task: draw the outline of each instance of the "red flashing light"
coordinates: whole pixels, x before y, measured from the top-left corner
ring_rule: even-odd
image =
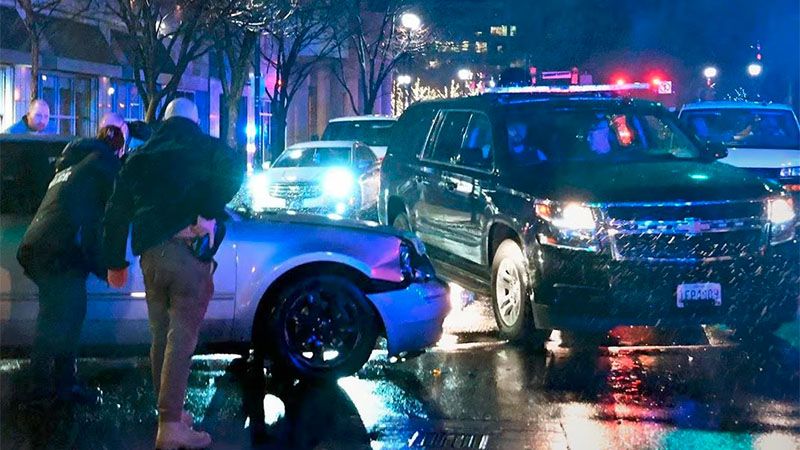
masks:
[[[653,86],[657,86],[661,85],[662,80],[658,77],[654,77],[651,81],[651,83]]]
[[[626,82],[627,81],[623,78],[617,78],[615,82],[615,84],[620,85],[624,85]]]
[[[783,187],[786,191],[793,192],[800,192],[800,184],[787,184],[789,185],[784,185]]]

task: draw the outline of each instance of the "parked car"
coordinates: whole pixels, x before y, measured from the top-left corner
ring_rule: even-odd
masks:
[[[739,167],[748,169],[759,175],[776,180],[782,184],[787,191],[794,193],[795,202],[800,201],[800,123],[789,105],[731,101],[716,101],[714,102],[701,102],[684,105],[680,113],[680,119],[696,136],[699,140],[719,143],[728,147],[728,156],[720,161]]]
[[[233,204],[226,238],[216,258],[220,265],[214,277],[215,291],[199,338],[206,344],[248,343],[273,355],[274,359],[300,377],[319,378],[349,374],[359,369],[368,358],[379,335],[385,335],[389,355],[418,351],[438,341],[449,305],[446,286],[437,280],[422,243],[416,238],[385,227],[317,216],[256,214],[240,194]],[[0,324],[3,347],[25,347],[31,345],[38,307],[36,286],[25,276],[15,257],[16,249],[53,173],[48,159],[59,153],[65,142],[25,136],[1,136],[0,159],[4,192],[36,193],[38,200],[31,196],[2,203],[0,234]],[[119,290],[92,276],[88,283],[89,300],[87,318],[81,338],[84,344],[109,345],[145,344],[150,340],[142,274],[134,262],[126,288]],[[29,174],[31,167],[39,168],[35,177]]]
[[[258,211],[290,211],[317,214],[334,214],[354,218],[374,216],[379,188],[379,168],[376,156],[368,146],[354,141],[311,141],[290,146],[276,158],[269,169],[250,178],[249,185],[254,209]]]
[[[397,119],[389,116],[371,115],[366,116],[356,116],[331,119],[327,125],[322,137],[323,140],[350,140],[362,142],[370,146],[380,161],[384,156],[391,137],[391,129]]]
[[[715,161],[725,155],[725,147],[702,145],[679,126],[673,115],[656,103],[592,93],[562,89],[563,94],[504,90],[475,97],[423,102],[410,107],[395,126],[399,139],[391,143],[381,168],[380,222],[414,232],[424,241],[441,276],[474,291],[490,294],[499,331],[510,339],[541,343],[551,330],[602,331],[621,325],[650,325],[682,327],[693,324],[726,323],[752,335],[762,334],[796,313],[798,297],[798,253],[793,242],[795,217],[792,202],[777,183],[759,178],[744,170]]]

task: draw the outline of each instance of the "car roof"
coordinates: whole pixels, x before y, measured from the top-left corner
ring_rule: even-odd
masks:
[[[791,107],[785,104],[773,103],[768,103],[741,101],[708,101],[704,102],[698,102],[686,104],[682,107],[682,111],[691,110],[724,109],[753,109],[776,110],[786,110],[791,111]]]
[[[476,96],[446,99],[439,99],[419,102],[411,106],[424,105],[442,108],[473,108],[481,110],[504,108],[513,105],[537,104],[558,107],[604,107],[610,105],[626,104],[636,107],[652,108],[661,107],[661,103],[653,101],[622,96],[608,96],[595,94],[575,93],[568,94],[516,93],[486,93]]]
[[[354,121],[379,121],[396,122],[397,118],[389,116],[383,115],[365,115],[361,116],[351,116],[335,118],[329,120],[329,123],[345,122]]]
[[[357,141],[333,140],[321,140],[319,141],[312,141],[296,143],[287,147],[287,149],[294,149],[321,148],[340,147],[347,148],[351,148]]]
[[[71,136],[48,134],[0,134],[0,142],[44,142],[67,143],[77,138],[75,136]]]

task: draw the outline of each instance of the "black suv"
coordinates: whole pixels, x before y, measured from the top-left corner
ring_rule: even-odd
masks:
[[[550,330],[601,331],[620,325],[657,325],[674,327],[713,323],[729,324],[746,336],[756,336],[795,316],[798,303],[798,257],[792,201],[778,185],[714,160],[725,156],[725,148],[701,144],[679,126],[673,116],[657,103],[598,94],[551,95],[518,93],[492,93],[475,97],[425,102],[410,107],[398,121],[382,169],[379,214],[381,222],[415,232],[428,246],[441,274],[469,289],[491,295],[495,317],[501,332],[511,340],[544,341]]]

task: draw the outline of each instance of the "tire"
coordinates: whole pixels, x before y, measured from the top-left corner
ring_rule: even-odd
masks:
[[[392,227],[399,230],[404,231],[413,232],[410,223],[408,216],[405,212],[401,212],[396,215],[392,221]]]
[[[501,336],[516,344],[529,345],[533,348],[540,348],[546,341],[550,334],[550,330],[538,330],[534,328],[529,292],[533,292],[530,282],[523,253],[519,245],[512,240],[508,239],[500,244],[493,258],[491,283],[492,287],[492,305],[496,322]]]
[[[263,335],[267,340],[264,344],[268,356],[276,367],[278,372],[302,379],[319,380],[333,379],[355,373],[366,363],[375,345],[378,334],[378,324],[376,314],[361,290],[349,279],[334,275],[320,275],[306,278],[286,286],[278,293],[265,318],[268,325]]]

